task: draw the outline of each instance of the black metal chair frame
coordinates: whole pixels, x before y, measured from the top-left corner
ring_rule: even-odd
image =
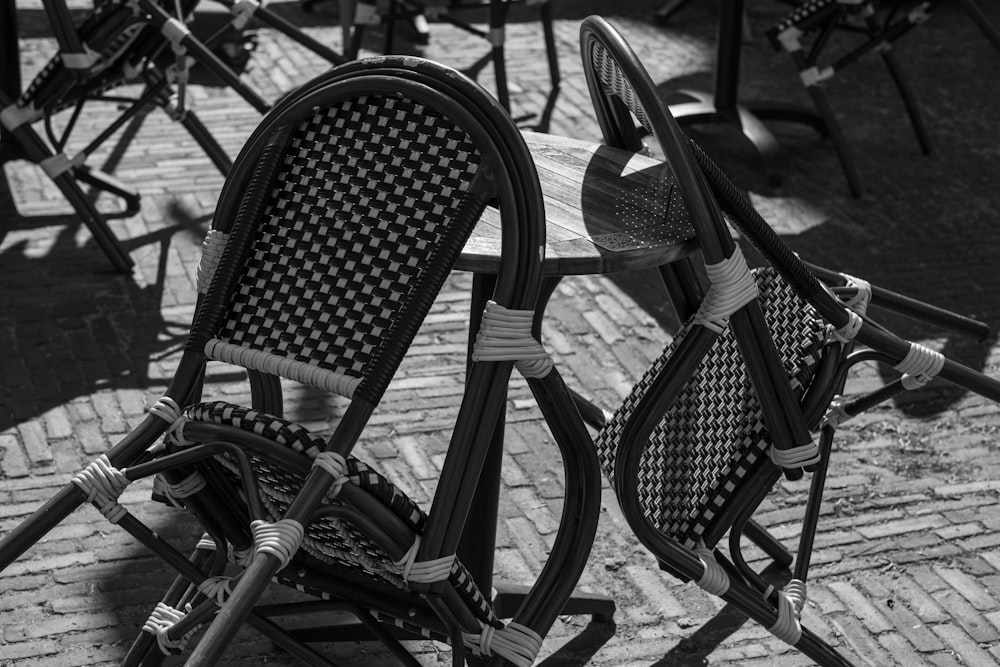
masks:
[[[108,226],[108,218],[133,216],[139,209],[140,195],[111,175],[86,165],[87,158],[121,129],[157,105],[173,119],[183,125],[223,175],[230,169],[231,159],[187,103],[185,91],[190,68],[196,65],[205,67],[262,114],[271,106],[212,51],[228,36],[257,18],[334,63],[344,62],[342,56],[307,35],[274,12],[255,4],[219,0],[233,12],[232,21],[202,42],[193,35],[184,21],[155,0],[111,1],[97,4],[92,12],[76,23],[64,0],[45,0],[44,6],[58,44],[58,53],[24,90],[0,90],[0,113],[6,141],[24,158],[42,166],[77,212],[116,271],[127,272],[133,263]],[[109,103],[126,106],[94,137],[71,156],[67,154],[77,120],[88,103]],[[87,185],[122,199],[122,210],[114,214],[100,213],[82,186]],[[190,16],[200,0],[187,0],[179,7],[183,16]],[[118,90],[129,84],[141,84],[144,90],[135,97]],[[55,128],[55,115],[68,112],[60,131]],[[31,127],[37,122],[44,123],[44,136]],[[163,68],[163,58],[173,58],[173,65]]]
[[[936,377],[1000,402],[1000,383],[923,346],[898,337],[867,315],[868,303],[983,338],[989,331],[985,324],[870,286],[859,280],[802,262],[781,240],[742,193],[691,139],[686,138],[658,95],[649,75],[619,32],[606,21],[593,15],[581,25],[581,51],[592,97],[605,134],[622,131],[626,141],[635,140],[637,121],[659,144],[676,177],[703,253],[708,289],[693,314],[595,440],[629,526],[667,572],[719,596],[821,665],[850,665],[841,654],[801,624],[811,552],[835,430],[844,420]],[[782,474],[794,479],[812,474],[795,561],[780,543],[752,521],[753,513]],[[896,368],[901,377],[866,395],[845,397],[845,384],[850,368],[866,361]],[[782,591],[749,566],[742,554],[742,537],[755,541],[782,569],[791,566],[791,581]],[[740,373],[733,382],[738,421],[725,423],[706,407],[731,379],[713,382],[710,372]],[[761,267],[751,271],[729,232],[728,223],[759,253]],[[724,447],[707,446],[698,434],[713,427],[706,441],[732,441]],[[692,488],[706,489],[707,499],[687,497]],[[663,481],[678,479],[672,466],[686,466],[673,488]],[[674,274],[675,292],[688,281],[683,275]],[[703,289],[698,281],[688,293],[697,296]],[[703,401],[692,408],[685,403],[690,399]],[[728,550],[720,543],[728,531]],[[741,371],[729,365],[739,359]]]
[[[143,664],[164,649],[176,650],[199,624],[212,622],[187,664],[214,664],[244,620],[308,664],[331,664],[271,620],[286,613],[340,609],[352,612],[406,664],[417,664],[383,623],[402,625],[403,638],[435,638],[451,642],[456,661],[462,663],[466,643],[487,656],[492,652],[517,664],[530,664],[545,634],[576,586],[596,530],[600,490],[599,471],[590,437],[556,369],[530,333],[539,282],[545,223],[541,194],[528,151],[512,120],[486,92],[456,71],[418,58],[384,58],[359,61],[331,70],[280,101],[256,129],[237,158],[222,193],[199,272],[199,303],[190,339],[173,381],[146,421],[0,542],[0,568],[5,568],[80,504],[89,501],[180,573],[129,654],[126,664]],[[379,336],[381,356],[365,364],[346,412],[327,441],[319,440],[283,420],[277,371],[287,377],[288,371],[249,361],[253,406],[199,405],[201,378],[212,340],[240,335],[227,308],[256,300],[241,275],[260,272],[257,225],[272,229],[278,212],[301,201],[317,204],[309,193],[283,195],[272,184],[283,174],[298,174],[302,141],[310,143],[309,127],[321,110],[371,99],[412,100],[460,127],[479,152],[461,159],[479,162],[478,175],[460,188],[460,160],[449,161],[458,174],[446,181],[459,201],[441,213],[455,230],[431,245],[433,257],[419,262],[422,291],[393,319],[391,335]],[[343,503],[319,507],[336,477],[311,461],[317,450],[334,451],[358,471],[350,454],[485,204],[498,204],[504,225],[503,258],[491,305],[486,308],[467,372],[467,389],[430,513],[411,526],[364,491],[371,474],[354,471],[338,483]],[[454,558],[496,421],[503,416],[507,382],[515,363],[525,376],[565,457],[567,496],[560,533],[543,570],[508,625],[499,623]],[[312,604],[254,609],[258,596],[287,559],[273,554],[286,548],[251,536],[245,520],[259,519],[275,497],[257,492],[266,486],[253,475],[262,461],[303,484],[286,513],[272,525],[297,522],[310,527],[329,518],[347,522],[396,562],[406,555],[415,564],[402,590],[358,574],[357,569],[322,564],[312,552],[290,549],[294,565],[279,574],[297,587],[330,598]],[[115,489],[85,490],[82,478],[109,476],[121,485],[154,474],[165,474],[164,494],[195,513],[212,539],[187,559],[114,502]],[[211,584],[225,566],[226,543],[235,554],[249,548],[255,554],[232,586]],[[211,482],[191,493],[178,490],[193,466]],[[441,560],[452,563],[448,577],[415,575]],[[192,612],[182,619],[171,610],[184,607],[193,601]],[[218,468],[220,458],[227,459],[237,475]],[[184,418],[176,406],[193,405]],[[397,496],[391,492],[390,506],[398,508]],[[168,433],[164,446],[151,446]]]

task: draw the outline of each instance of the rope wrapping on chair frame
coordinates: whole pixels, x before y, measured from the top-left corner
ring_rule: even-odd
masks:
[[[217,339],[210,339],[205,346],[205,354],[210,359],[241,366],[248,369],[260,371],[272,375],[278,375],[294,381],[313,386],[339,395],[345,398],[353,398],[354,392],[361,383],[362,378],[334,372],[307,363],[225,342]]]
[[[553,367],[552,359],[539,342],[532,337],[531,333],[534,311],[510,309],[490,300],[485,306],[480,327],[473,347],[472,356],[473,361],[514,361],[517,368],[525,378],[538,378],[546,376]]]
[[[542,637],[526,626],[513,621],[502,628],[496,628],[480,621],[482,630],[479,634],[463,633],[463,642],[484,657],[500,656],[518,667],[531,667],[534,663],[542,644]]]
[[[251,521],[251,529],[254,537],[255,553],[263,553],[271,555],[278,559],[279,563],[278,570],[284,569],[300,546],[304,536],[304,527],[300,522],[290,519],[281,519],[273,523],[262,520]]]
[[[710,287],[694,317],[694,322],[719,334],[727,328],[730,316],[744,306],[758,297],[757,284],[739,247],[735,246],[732,255],[716,264],[704,264],[710,283]]]
[[[427,561],[415,561],[421,542],[421,535],[416,535],[414,541],[403,557],[393,563],[401,569],[401,577],[405,582],[426,583],[434,583],[447,580],[456,561],[456,555],[451,555]]]
[[[102,454],[73,477],[72,483],[87,494],[86,500],[94,505],[109,522],[116,524],[129,512],[116,501],[130,483],[124,472],[112,466],[107,456]]]
[[[167,635],[168,631],[186,616],[186,612],[178,610],[162,602],[158,602],[156,607],[142,627],[142,631],[152,634],[156,639],[159,650],[165,655],[176,654],[183,650],[193,634],[197,631],[198,627],[196,626],[176,640],[171,640]]]
[[[792,579],[786,586],[784,590],[777,591],[777,601],[778,617],[774,625],[767,630],[793,647],[800,639],[802,630],[800,621],[801,613],[806,601],[806,585],[804,581],[797,579]],[[770,587],[764,596],[770,595]]]
[[[721,597],[729,590],[730,584],[729,576],[715,558],[713,551],[706,546],[700,539],[694,550],[702,564],[704,568],[702,575],[695,583],[708,593]]]
[[[905,357],[893,367],[903,374],[901,382],[905,389],[912,390],[922,387],[938,375],[944,366],[945,358],[942,354],[918,343],[912,343]]]

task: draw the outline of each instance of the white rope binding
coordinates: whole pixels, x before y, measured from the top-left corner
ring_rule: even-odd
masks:
[[[117,502],[118,499],[130,483],[123,471],[113,467],[107,456],[102,454],[81,471],[72,479],[72,483],[82,490],[87,494],[86,500],[94,504],[105,518],[111,523],[116,524],[129,512]]]
[[[279,560],[279,570],[285,568],[303,541],[304,529],[302,524],[297,521],[289,519],[282,519],[276,522],[272,523],[261,520],[256,520],[251,523],[251,529],[253,534],[256,553],[270,554]]]
[[[236,0],[230,10],[233,17],[230,22],[234,29],[239,30],[243,30],[249,24],[257,10],[260,8],[261,4],[258,0]]]
[[[171,640],[167,635],[168,631],[178,622],[184,618],[186,614],[160,601],[142,627],[142,631],[152,634],[156,639],[158,648],[165,655],[175,654],[184,648],[186,644],[197,628],[193,629],[176,640]]]
[[[332,372],[316,366],[292,359],[224,342],[213,338],[206,343],[205,352],[207,357],[214,360],[241,366],[245,368],[279,376],[337,394],[345,398],[352,398],[357,387],[361,384],[362,378],[349,376],[344,374]]]
[[[16,104],[12,104],[0,111],[0,126],[9,131],[12,131],[23,124],[29,124],[41,118],[43,114],[40,110],[36,109],[33,104],[29,104],[23,107]]]
[[[944,367],[945,357],[940,353],[917,343],[912,343],[904,359],[893,367],[902,373],[901,383],[905,389],[912,390],[922,387],[935,377]]]
[[[809,443],[795,447],[783,449],[771,445],[769,452],[770,457],[773,463],[778,466],[787,469],[792,469],[815,464],[819,462],[820,456],[818,444],[814,441],[810,441]]]
[[[773,634],[780,639],[793,646],[797,644],[801,636],[800,616],[806,600],[806,585],[802,580],[792,579],[787,585],[784,591],[778,591],[778,617],[774,626],[767,629]]]
[[[702,564],[704,568],[702,575],[696,583],[699,587],[709,593],[720,597],[729,591],[730,581],[727,573],[717,562],[711,549],[707,548],[704,543],[700,542],[694,550]]]
[[[40,161],[39,164],[43,170],[51,179],[55,179],[64,173],[71,170],[84,165],[87,157],[82,151],[71,159],[64,153],[59,153],[51,156]]]
[[[205,595],[209,599],[213,601],[216,605],[221,606],[228,600],[232,593],[232,578],[224,576],[207,577],[202,583],[197,586],[198,591]]]
[[[189,420],[175,400],[167,396],[163,396],[148,410],[151,414],[167,422],[168,426],[164,438],[171,443],[183,447],[189,446],[193,443],[186,440],[183,434],[184,426]]]
[[[731,256],[718,263],[705,265],[710,287],[694,318],[695,323],[721,334],[728,326],[729,318],[742,307],[758,297],[757,285],[740,249],[736,245]]]
[[[463,640],[466,645],[474,649],[484,657],[499,656],[505,659],[517,667],[531,667],[536,659],[541,647],[542,639],[538,634],[526,626],[513,621],[505,627],[498,629],[481,622],[482,629],[480,634],[463,633]]]
[[[436,559],[417,562],[416,558],[421,542],[421,536],[417,535],[410,547],[401,559],[393,563],[402,569],[400,575],[405,582],[424,583],[433,583],[447,580],[456,560],[455,554]]]
[[[538,378],[546,376],[553,367],[552,359],[539,342],[530,335],[535,311],[509,309],[493,301],[489,301],[484,309],[482,320],[473,348],[472,357],[473,361],[514,361],[517,368],[525,378]]]
[[[343,456],[334,452],[324,451],[316,454],[313,462],[313,466],[322,470],[331,476],[333,480],[328,496],[330,498],[336,497],[339,493],[341,489],[349,480],[346,474],[346,461]]]

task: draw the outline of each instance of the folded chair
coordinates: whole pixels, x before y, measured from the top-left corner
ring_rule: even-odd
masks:
[[[263,114],[271,106],[211,51],[232,31],[242,30],[256,17],[336,64],[344,58],[253,1],[222,2],[233,10],[232,21],[203,42],[193,36],[186,23],[199,1],[187,0],[177,3],[156,0],[110,1],[100,2],[77,23],[64,0],[46,0],[45,7],[59,50],[23,91],[0,91],[0,124],[25,158],[41,166],[72,205],[116,270],[126,272],[133,264],[107,225],[109,215],[99,212],[83,187],[89,186],[122,199],[122,209],[116,216],[131,216],[139,210],[139,195],[109,174],[87,165],[88,157],[130,121],[158,106],[186,129],[224,175],[232,161],[188,104],[185,90],[191,67],[201,64]],[[72,155],[68,154],[77,119],[89,103],[117,104],[125,110],[111,112],[111,122]],[[130,85],[142,85],[142,94],[134,95],[123,88]],[[44,126],[44,136],[32,127],[38,122]]]
[[[932,150],[932,143],[913,92],[892,47],[896,41],[927,20],[943,0],[803,0],[766,32],[775,50],[790,54],[817,111],[825,122],[852,194],[857,197],[863,194],[864,186],[843,131],[838,122],[826,93],[828,82],[838,73],[871,52],[877,52],[885,64],[899,92],[922,152],[928,155]],[[958,0],[961,5],[991,43],[1000,51],[1000,34],[974,0]],[[853,35],[845,40],[837,35]]]
[[[551,85],[554,91],[558,88],[560,77],[553,25],[553,0],[362,0],[353,4],[353,28],[350,47],[345,47],[345,54],[356,57],[361,47],[366,30],[369,26],[383,25],[385,32],[384,53],[392,53],[394,49],[394,30],[396,21],[411,19],[417,16],[424,16],[430,21],[446,22],[487,40],[490,45],[488,57],[493,62],[497,96],[504,108],[510,111],[510,103],[504,44],[509,12],[512,5],[538,6],[542,25]],[[485,30],[465,19],[462,13],[476,10],[488,12],[487,25]]]
[[[418,664],[396,637],[449,641],[457,665],[467,653],[529,666],[582,571],[596,530],[597,511],[584,516],[580,508],[600,497],[599,467],[592,441],[550,359],[530,333],[545,237],[542,197],[530,155],[512,120],[482,88],[454,70],[418,58],[376,58],[334,68],[280,101],[251,135],[224,185],[199,269],[199,303],[185,351],[167,391],[136,430],[80,473],[62,492],[0,541],[0,568],[4,568],[75,508],[89,500],[181,575],[149,617],[125,664],[157,664],[163,653],[177,653],[207,625],[187,662],[192,665],[214,665],[244,620],[308,664],[332,664],[280,627],[275,619],[289,612],[347,610],[406,664]],[[487,202],[500,208],[504,255],[492,299],[484,308],[471,351],[462,396],[431,508],[420,508],[382,475],[351,454]],[[468,515],[497,420],[503,419],[507,384],[515,363],[528,382],[565,459],[567,492],[563,525],[541,573],[511,622],[504,624],[494,613],[489,590],[481,591],[456,553],[465,524],[488,518]],[[116,501],[128,483],[157,474],[156,496],[191,510],[206,530],[190,559],[159,538]],[[313,433],[283,417],[279,377],[342,396],[348,401],[330,436]],[[207,359],[236,364],[251,373],[251,406],[201,400],[203,370]],[[272,579],[316,597],[316,602],[256,609],[257,600]],[[226,578],[227,561],[238,573]]]
[[[593,101],[625,125],[639,123],[659,144],[682,192],[704,260],[697,273],[707,277],[708,289],[677,334],[596,437],[597,452],[631,528],[667,572],[720,597],[819,664],[850,665],[842,655],[802,625],[800,615],[806,600],[806,580],[834,433],[839,423],[878,403],[938,377],[994,400],[1000,400],[1000,382],[890,333],[867,313],[869,303],[982,336],[986,325],[875,288],[861,280],[804,264],[776,235],[741,192],[682,131],[659,98],[650,77],[619,32],[604,20],[592,15],[581,25],[581,50]],[[756,509],[782,476],[794,479],[812,475],[795,561],[785,547],[751,520]],[[845,387],[848,370],[860,362],[876,362],[896,368],[901,377],[868,394],[855,397]],[[782,589],[749,566],[741,548],[743,536],[755,542],[780,566],[792,566],[791,579]],[[727,221],[753,246],[762,259],[753,270],[730,234]]]

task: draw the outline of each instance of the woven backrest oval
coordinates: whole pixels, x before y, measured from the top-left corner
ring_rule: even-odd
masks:
[[[483,159],[464,129],[415,100],[382,94],[344,99],[301,120],[294,129],[250,253],[217,338],[224,343],[354,380],[360,380],[390,340],[402,307],[420,294],[422,277],[440,262],[436,255],[444,235],[469,234],[470,229],[454,229],[451,223]],[[330,389],[307,374],[291,378]],[[292,377],[266,365],[258,369]]]
[[[718,339],[652,433],[640,461],[639,478],[626,486],[635,489],[647,518],[660,530],[689,547],[711,530],[715,535],[722,532],[714,524],[729,502],[739,494],[741,484],[753,483],[754,475],[766,461],[771,441],[745,364],[732,331],[727,329]],[[828,327],[808,304],[802,301],[772,269],[754,271],[764,315],[795,394],[800,398],[817,367]],[[614,480],[614,461],[627,421],[658,375],[694,325],[689,321],[680,329],[672,342],[649,368],[596,439],[599,458],[608,477]]]

